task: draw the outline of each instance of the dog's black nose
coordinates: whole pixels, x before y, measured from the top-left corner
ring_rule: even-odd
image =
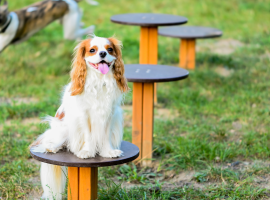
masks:
[[[104,51],[101,51],[99,54],[101,58],[103,58],[108,54]]]

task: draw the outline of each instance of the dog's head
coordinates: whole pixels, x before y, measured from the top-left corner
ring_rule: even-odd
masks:
[[[7,22],[9,13],[8,9],[8,5],[7,1],[4,1],[2,5],[2,0],[0,0],[0,27],[2,26]]]
[[[128,89],[127,82],[124,76],[124,64],[122,58],[122,53],[121,51],[122,43],[113,37],[109,38],[103,38],[94,36],[94,38],[83,40],[75,49],[75,55],[73,63],[73,67],[71,73],[72,86],[71,87],[71,95],[77,95],[82,93],[84,88],[85,81],[87,73],[87,68],[91,68],[104,75],[105,75],[111,70],[113,73],[119,88],[122,92],[126,92]]]

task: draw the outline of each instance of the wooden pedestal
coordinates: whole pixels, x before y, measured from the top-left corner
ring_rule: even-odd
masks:
[[[122,141],[120,149],[123,151],[123,156],[115,158],[107,158],[101,157],[97,155],[93,158],[83,159],[79,158],[69,151],[65,150],[61,150],[56,153],[42,153],[34,152],[30,148],[30,153],[33,158],[39,161],[54,165],[67,166],[68,168],[68,200],[96,200],[98,197],[98,167],[103,167],[117,165],[127,163],[132,161],[136,159],[139,155],[139,148],[133,144],[125,141]]]
[[[96,167],[68,167],[68,200],[96,200],[98,197],[98,168]]]
[[[143,161],[143,164],[146,165],[151,163],[152,154],[153,134],[153,115],[154,109],[153,107],[154,103],[157,103],[156,87],[156,83],[133,83],[133,123],[132,139],[132,143],[139,147],[141,153],[138,159],[149,159]],[[141,27],[140,44],[140,64],[157,64],[158,50],[158,36],[157,27]]]
[[[180,50],[179,59],[180,61],[179,66],[183,68],[190,69],[195,69],[195,60],[196,56],[195,47],[196,42],[195,39],[181,39],[180,46]]]
[[[154,111],[154,83],[133,83],[133,119],[132,128],[133,126],[132,135],[132,143],[139,147],[141,153],[138,159],[143,159],[142,165],[146,165],[151,164],[152,153],[153,139],[153,129],[154,117],[153,119]]]

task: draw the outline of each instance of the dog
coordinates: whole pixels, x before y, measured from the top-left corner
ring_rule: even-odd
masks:
[[[64,30],[64,38],[71,40],[80,39],[82,36],[93,33],[94,30],[94,26],[90,26],[84,29],[80,29],[80,25],[82,14],[78,5],[79,0],[44,0],[46,1],[39,2],[19,10],[13,12],[9,12],[8,7],[7,1],[4,2],[4,5],[0,6],[0,52],[2,52],[8,45],[18,43],[23,41],[27,39],[34,34],[52,22],[59,19],[62,22]],[[96,4],[97,2],[88,0],[88,3],[92,4]]]
[[[123,152],[120,149],[123,133],[123,124],[122,111],[120,106],[122,101],[123,95],[129,90],[126,79],[124,76],[124,64],[122,58],[121,48],[122,44],[115,37],[107,38],[94,36],[83,41],[75,48],[75,54],[70,75],[71,75],[71,82],[65,86],[61,105],[57,111],[55,117],[45,117],[51,127],[43,133],[31,146],[31,151],[44,153],[48,152],[57,153],[60,149],[65,148],[73,153],[78,157],[82,159],[86,159],[99,155],[103,157],[112,158],[121,156]],[[43,198],[52,199],[52,194],[56,195],[56,199],[61,199],[61,194],[64,190],[66,182],[65,178],[66,168],[43,163],[41,165],[41,178],[42,186],[44,191]]]

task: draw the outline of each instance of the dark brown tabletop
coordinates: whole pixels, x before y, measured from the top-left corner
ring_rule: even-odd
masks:
[[[222,35],[222,31],[218,29],[208,27],[192,26],[170,26],[168,27],[161,28],[158,30],[158,34],[164,36],[179,38],[188,39],[199,39],[210,38],[219,37]]]
[[[187,18],[180,16],[166,14],[146,13],[131,13],[127,14],[121,14],[112,16],[111,19],[112,22],[121,24],[130,25],[144,26],[151,27],[163,26],[172,25],[178,25],[182,24],[187,23]]]
[[[189,74],[190,73],[186,70],[179,67],[176,67],[164,65],[160,65],[142,64],[129,64],[125,65],[125,76],[129,82],[149,82],[147,83],[154,82],[166,82],[175,81],[187,78]]]
[[[139,148],[135,145],[129,142],[123,141],[120,149],[124,152],[124,156],[117,158],[105,158],[98,156],[94,158],[85,159],[81,159],[74,155],[73,153],[65,151],[60,151],[54,154],[55,153],[40,153],[32,152],[30,148],[30,153],[33,158],[39,161],[51,164],[64,166],[75,167],[103,167],[108,166],[117,165],[129,162],[135,160],[139,155]]]

